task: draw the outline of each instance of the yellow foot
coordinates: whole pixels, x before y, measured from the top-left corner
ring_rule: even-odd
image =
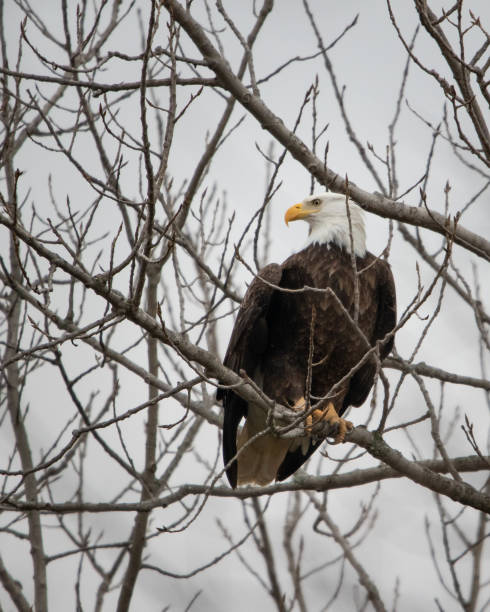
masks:
[[[297,400],[296,401],[292,407],[292,409],[299,412],[305,409],[305,401],[304,397],[302,397]]]
[[[312,433],[313,428],[322,421],[326,421],[330,426],[336,428],[336,433],[333,444],[338,444],[344,442],[345,436],[347,433],[353,429],[353,424],[350,422],[338,416],[333,404],[330,401],[328,405],[324,410],[315,409],[306,419],[306,428],[309,433]]]

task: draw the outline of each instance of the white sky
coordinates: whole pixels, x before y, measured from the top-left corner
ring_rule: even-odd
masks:
[[[373,144],[377,153],[384,154],[406,55],[390,23],[384,1],[312,1],[325,42],[333,41],[359,12],[359,22],[330,53],[339,84],[345,87],[345,105],[360,142]],[[357,551],[360,560],[376,582],[387,607],[391,605],[396,579],[400,580],[399,611],[435,609],[434,596],[439,597],[445,611],[457,609],[437,581],[424,532],[424,519],[428,515],[439,538],[433,494],[401,479],[384,483],[377,504],[379,515],[373,532]],[[133,600],[133,610],[162,610],[168,603],[172,610],[183,610],[196,591],[203,590],[194,610],[273,610],[272,601],[233,555],[214,568],[182,582],[142,571]],[[294,64],[259,89],[264,100],[291,128],[305,93],[317,74],[320,79],[319,124],[328,123],[329,167],[369,191],[377,188],[348,139],[321,57],[311,62]],[[267,168],[255,145],[266,151],[272,138],[249,116],[218,153],[205,184],[210,187],[215,182],[237,214],[232,239],[237,239],[249,218],[262,201]],[[244,532],[240,502],[212,498],[186,533],[157,537],[148,547],[152,563],[172,572],[188,572],[213,558],[228,547],[215,523],[218,516],[238,540]],[[444,307],[416,359],[461,374],[481,376],[476,331],[471,310],[448,288]],[[318,49],[301,2],[278,1],[256,44],[254,55],[258,79],[291,57],[309,55]],[[54,190],[61,203],[69,195],[74,207],[84,207],[93,196],[80,176],[69,171],[66,161],[29,145],[20,154],[17,161],[33,191],[30,197],[45,216],[49,216],[47,176],[54,175]],[[169,168],[177,184],[188,177],[203,150],[206,131],[213,128],[223,109],[223,100],[213,92],[205,92],[178,126]],[[273,236],[269,261],[281,261],[304,243],[307,225],[296,224],[288,229],[282,221],[285,209],[308,194],[310,179],[305,169],[289,157],[281,173],[282,185],[271,205]],[[450,211],[454,215],[485,182],[478,174],[462,166],[446,144],[439,142],[428,191],[430,207],[443,212],[445,181],[451,182]],[[404,103],[397,136],[398,172],[401,193],[423,175],[432,134]],[[412,108],[433,124],[441,120],[442,101],[438,87],[430,77],[411,66],[406,97]],[[390,256],[397,287],[400,313],[414,296],[417,286],[416,257],[396,233]],[[485,448],[489,421],[483,393],[468,388],[446,385],[446,409],[452,413],[458,408],[480,425],[476,435]],[[38,397],[51,381],[43,371],[28,390],[25,400],[29,401],[40,446],[46,448],[54,437],[51,401]],[[349,529],[372,485],[345,491],[333,491],[329,496],[329,509],[343,528]],[[275,496],[266,514],[273,533],[279,574],[289,588],[281,542],[287,495]],[[306,569],[336,555],[332,541],[316,534],[306,520],[303,529]],[[309,610],[320,610],[335,587],[331,573],[318,573],[305,584]],[[394,422],[406,421],[426,411],[419,390],[407,383],[392,416]],[[134,15],[126,21],[106,49],[132,54],[139,51],[140,40]],[[462,225],[486,237],[490,234],[489,198],[487,193],[461,220]],[[367,214],[368,248],[378,255],[386,245],[388,221]],[[87,516],[95,530],[103,528],[106,536],[127,533],[132,516]],[[481,276],[483,302],[489,300],[482,263],[455,246],[455,262],[461,272],[472,279],[472,262]],[[408,357],[425,322],[414,318],[397,336],[397,351]],[[119,486],[109,465],[101,477],[90,482],[87,499],[107,499],[108,492]],[[96,78],[113,82],[138,79],[139,64],[132,68],[115,61]],[[352,609],[358,580],[349,568],[347,578],[333,612]],[[242,33],[247,33],[251,24],[251,2],[225,3]],[[142,460],[143,430],[141,418],[122,425],[133,446],[137,463]],[[410,40],[416,23],[414,10],[409,2],[394,3],[404,35]],[[433,44],[420,32],[415,51],[436,69],[444,68]],[[144,400],[144,387],[128,375],[121,411]],[[200,433],[200,450],[213,463],[217,450],[217,433],[207,424]],[[73,604],[73,591],[51,583],[51,609],[69,609]],[[80,137],[75,152],[88,168],[100,172],[91,141]],[[125,106],[119,119],[139,136],[137,94]],[[5,9],[10,23],[7,40],[12,52],[18,40],[19,14],[11,1]],[[17,556],[10,553],[12,573],[25,576],[24,589],[30,594],[30,570],[25,569],[27,549]],[[430,425],[426,422],[412,431],[426,458],[431,457]],[[130,195],[138,197],[138,165],[132,160],[122,179]],[[449,448],[454,456],[472,453],[459,427]],[[222,36],[233,69],[242,51],[230,34]],[[46,3],[44,16],[61,33],[58,3]],[[412,450],[404,434],[387,436],[387,441],[409,456]],[[76,571],[74,559],[50,567],[50,576]],[[109,205],[100,215],[100,231],[115,231]],[[26,50],[21,69],[27,72],[40,72],[39,62]],[[471,10],[488,21],[490,10],[486,1],[472,1]],[[153,527],[168,523],[175,510],[154,512]],[[241,550],[262,571],[262,563],[249,542]],[[367,417],[369,406],[350,412],[350,418],[358,425]],[[83,585],[88,610],[93,604],[93,586],[89,581]],[[231,322],[222,322],[221,349],[224,353]],[[310,123],[306,120],[297,133],[310,144]],[[441,237],[422,231],[432,249],[441,244]],[[420,261],[422,282],[427,285],[433,275]],[[155,43],[165,45],[164,18]],[[321,473],[330,473],[332,462],[322,458]],[[198,482],[199,472],[189,465],[189,481]],[[194,0],[193,13],[203,15],[202,1]],[[418,188],[404,201],[418,205]],[[436,303],[432,298],[422,311],[430,316]],[[67,346],[72,362],[75,366],[79,351]],[[439,385],[428,383],[437,405]],[[9,610],[7,594],[0,591],[0,604]],[[236,122],[245,112],[238,104],[233,114]],[[310,461],[309,472],[316,470],[320,456]],[[243,272],[242,294],[251,276]],[[191,89],[182,92],[181,102],[188,99]],[[109,596],[106,609],[111,609],[115,594]],[[200,54],[188,44],[192,56]],[[344,454],[334,448],[332,456]],[[48,46],[42,52],[55,54]],[[94,462],[106,460],[97,454]]]

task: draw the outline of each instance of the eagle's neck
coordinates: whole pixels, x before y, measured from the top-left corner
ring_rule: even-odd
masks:
[[[360,257],[364,257],[366,253],[366,236],[362,211],[356,204],[350,204],[349,208],[350,214],[350,225],[344,208],[339,207],[339,210],[332,210],[332,206],[325,214],[321,213],[315,216],[312,216],[307,244],[312,245],[316,243],[325,245],[334,244],[350,254],[352,245],[355,256]]]

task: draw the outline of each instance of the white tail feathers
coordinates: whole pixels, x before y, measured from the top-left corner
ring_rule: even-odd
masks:
[[[247,484],[255,484],[263,486],[275,480],[279,467],[284,459],[291,445],[291,440],[278,438],[269,434],[265,434],[247,445],[240,453],[238,457],[238,476],[237,483],[239,486]],[[247,421],[237,436],[237,446],[239,450],[252,438],[261,430],[250,431]]]

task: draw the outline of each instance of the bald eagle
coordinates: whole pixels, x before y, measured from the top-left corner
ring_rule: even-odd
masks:
[[[224,405],[223,457],[228,479],[232,487],[249,483],[264,485],[274,480],[284,480],[298,469],[323,441],[315,432],[315,426],[321,423],[339,443],[353,425],[341,417],[349,406],[360,406],[366,399],[373,384],[376,371],[376,361],[370,348],[377,344],[381,360],[388,355],[393,345],[393,332],[396,322],[396,301],[394,281],[389,264],[366,251],[363,213],[360,207],[338,194],[324,193],[308,197],[286,210],[285,221],[305,220],[310,228],[306,247],[288,258],[282,265],[270,264],[261,269],[248,288],[238,313],[224,361],[227,367],[238,373],[244,371],[267,395],[278,403],[311,414],[305,418],[305,437],[290,439],[278,437],[267,431],[267,416],[259,406],[249,404],[231,389],[220,387],[217,395]],[[244,417],[245,424],[238,427]]]

